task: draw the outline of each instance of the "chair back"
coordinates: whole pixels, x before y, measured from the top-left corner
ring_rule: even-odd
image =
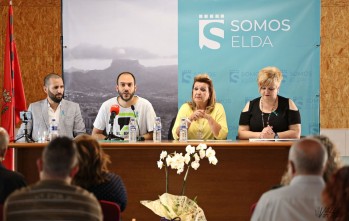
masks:
[[[170,126],[168,132],[168,140],[174,140],[174,138],[172,134],[172,129],[175,123],[176,117],[176,115],[171,121]]]
[[[103,214],[103,221],[120,221],[121,213],[121,211],[119,205],[114,202],[107,201],[103,200],[99,200]]]

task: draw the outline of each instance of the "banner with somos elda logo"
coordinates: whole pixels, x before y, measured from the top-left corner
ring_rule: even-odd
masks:
[[[279,95],[292,99],[300,110],[302,121],[302,135],[319,134],[319,87],[320,65],[320,0],[298,0],[288,1],[270,0],[266,1],[256,0],[247,1],[243,0],[179,0],[178,7],[179,18],[178,23],[179,28],[178,41],[179,52],[178,59],[178,106],[191,99],[191,89],[194,76],[200,73],[208,73],[213,80],[217,96],[217,100],[223,104],[226,112],[229,130],[228,140],[236,138],[240,113],[248,101],[260,96],[257,84],[257,77],[259,70],[267,66],[276,66],[282,71],[284,79],[281,84]]]

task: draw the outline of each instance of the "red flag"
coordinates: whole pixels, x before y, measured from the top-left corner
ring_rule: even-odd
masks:
[[[4,75],[3,88],[2,99],[1,122],[1,126],[5,128],[9,132],[10,140],[13,141],[15,134],[14,132],[16,123],[20,122],[19,112],[25,110],[26,110],[26,101],[22,81],[18,57],[15,43],[13,35],[13,13],[12,4],[10,0],[9,10],[9,14],[8,25],[6,31],[5,51],[4,62]],[[13,148],[8,149],[8,150],[3,163],[8,169],[14,169]]]

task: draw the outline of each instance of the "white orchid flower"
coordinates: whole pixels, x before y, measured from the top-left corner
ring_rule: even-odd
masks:
[[[188,174],[190,167],[195,170],[196,170],[200,167],[200,163],[199,163],[201,159],[208,158],[209,164],[215,165],[218,163],[218,159],[216,158],[216,154],[215,150],[205,144],[200,143],[197,147],[189,145],[187,145],[185,149],[186,152],[183,157],[183,153],[177,153],[175,152],[171,153],[167,153],[167,151],[162,151],[160,155],[160,159],[157,163],[158,168],[161,169],[165,166],[166,176],[166,192],[168,192],[168,172],[167,167],[170,167],[172,169],[176,169],[177,174],[180,174],[185,171],[185,175],[183,181],[182,192],[182,196],[184,193],[185,187]]]
[[[200,143],[196,148],[196,150],[203,150],[207,149],[207,145],[205,144]]]
[[[163,160],[167,155],[167,151],[162,151],[160,155],[160,159]]]
[[[194,147],[190,145],[189,144],[186,148],[186,152],[190,154],[196,153],[195,152],[195,147]]]
[[[199,154],[201,159],[205,158],[206,155],[205,150],[201,150],[203,149],[199,150]]]
[[[166,159],[166,165],[169,166],[170,166],[172,162],[172,158],[169,154]]]
[[[181,167],[177,169],[177,174],[181,174],[184,170],[184,167]]]
[[[197,170],[199,168],[200,164],[198,161],[194,161],[191,163],[191,167],[195,170]]]
[[[186,155],[185,153],[184,160],[185,164],[188,164],[189,163],[191,158],[189,153],[187,153]]]
[[[198,154],[196,152],[194,155],[194,160],[196,161],[200,161],[200,158]]]
[[[217,160],[216,156],[210,156],[208,159],[210,164],[216,165],[218,162],[218,158]]]
[[[206,157],[208,158],[212,156],[215,156],[215,150],[212,149],[212,147],[209,147],[206,151]]]
[[[158,162],[157,160],[157,165],[159,169],[162,169],[163,165],[163,163],[160,159]]]
[[[181,167],[184,167],[184,156],[183,158],[182,153],[176,153],[172,158],[171,164],[171,168],[173,169],[177,169]]]

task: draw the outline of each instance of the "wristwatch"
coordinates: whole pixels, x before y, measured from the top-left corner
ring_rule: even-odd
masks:
[[[279,139],[279,134],[278,136],[277,132],[275,132],[274,139]]]

